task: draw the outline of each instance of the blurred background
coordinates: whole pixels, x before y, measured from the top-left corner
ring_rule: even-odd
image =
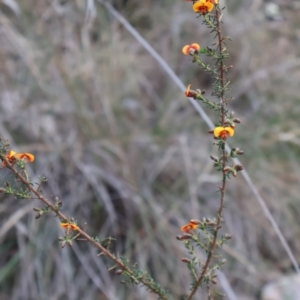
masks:
[[[151,56],[98,1],[73,0],[1,0],[0,8],[0,136],[10,141],[11,149],[34,153],[37,161],[29,166],[33,179],[38,182],[38,175],[45,175],[48,180],[42,191],[50,198],[59,197],[63,202],[63,213],[76,219],[81,226],[86,222],[88,233],[101,239],[110,236],[117,238],[111,249],[135,262],[178,299],[189,289],[188,272],[180,258],[187,255],[182,244],[175,239],[180,229],[190,218],[214,217],[220,200],[216,189],[221,177],[214,170],[209,155],[215,153],[206,125],[182,93]],[[232,85],[230,95],[237,99],[229,106],[242,121],[229,143],[244,150],[243,163],[275,218],[295,256],[300,262],[300,223],[299,218],[300,166],[299,91],[300,69],[300,1],[220,0],[227,8],[224,17],[224,33],[233,39],[228,45],[231,56],[229,63],[234,66],[230,74]],[[75,243],[74,247],[61,250],[57,238],[63,234],[53,213],[36,221],[32,208],[41,204],[37,201],[19,200],[2,195],[0,205],[0,299],[158,299],[138,286],[127,288],[119,283],[121,278],[106,270],[112,265],[85,242]],[[223,271],[237,298],[243,300],[262,299],[262,289],[267,284],[294,274],[293,267],[278,239],[245,181],[239,176],[228,184],[223,232],[235,236],[224,248],[225,265]],[[111,3],[166,61],[184,83],[203,89],[210,95],[212,79],[180,52],[182,47],[195,41],[204,47],[214,44],[212,38],[191,9],[191,4],[181,0],[112,0]],[[1,185],[14,180],[8,170],[2,169],[0,173]],[[216,116],[207,111],[215,122]]]

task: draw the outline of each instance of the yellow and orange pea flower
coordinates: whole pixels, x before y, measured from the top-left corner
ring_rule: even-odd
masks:
[[[15,151],[11,150],[6,154],[6,156],[7,160],[12,164],[16,162],[16,160],[23,160],[25,162],[33,162],[34,160],[34,155],[30,153],[16,153]],[[5,168],[6,164],[3,160],[2,165],[3,168],[4,166]]]
[[[209,2],[217,4],[219,3],[219,0],[206,0],[206,2]],[[199,0],[185,0],[185,2],[196,2]]]
[[[74,230],[74,231],[79,230],[79,227],[75,224],[70,223],[66,222],[61,222],[60,225],[61,228],[65,229]]]
[[[185,95],[188,97],[193,97],[193,95],[190,91],[191,84],[190,83],[187,87],[186,92],[185,90]]]
[[[234,134],[234,127],[216,127],[214,130],[214,136],[217,138],[226,139],[228,135],[229,136],[233,136]]]
[[[189,223],[181,227],[181,231],[187,233],[188,233],[193,230],[194,230],[198,227],[199,223],[196,223],[191,220],[190,219]]]
[[[199,91],[195,91],[190,89],[191,85],[190,83],[187,87],[186,91],[185,92],[186,97],[191,97],[195,99],[195,97],[196,97],[200,94]]]
[[[16,153],[15,151],[11,150],[7,153],[6,157],[9,162],[13,161],[15,159],[14,156]]]
[[[213,3],[218,4],[218,0],[206,0],[206,2],[210,2]],[[187,2],[196,2],[199,0],[184,0]]]
[[[193,8],[194,12],[202,14],[207,14],[207,13],[212,11],[214,7],[214,5],[211,1],[213,0],[198,0],[198,1],[193,3]]]
[[[185,45],[182,49],[183,54],[186,55],[190,54],[190,50],[192,50],[196,52],[198,52],[200,49],[201,48],[199,44],[195,43],[189,45]]]
[[[34,160],[34,155],[29,153],[16,153],[14,156],[16,159],[23,160],[26,162],[33,162]]]

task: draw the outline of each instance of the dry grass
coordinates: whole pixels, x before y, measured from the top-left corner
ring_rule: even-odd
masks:
[[[32,174],[47,176],[48,183],[44,190],[49,195],[57,196],[62,200],[65,213],[76,218],[81,225],[86,221],[90,233],[101,237],[114,236],[117,240],[114,249],[137,262],[165,287],[171,289],[177,297],[188,288],[185,267],[179,262],[184,252],[175,239],[178,229],[187,219],[213,215],[219,202],[215,187],[219,179],[212,169],[212,164],[208,159],[212,146],[204,123],[169,79],[143,48],[99,5],[91,10],[93,18],[86,20],[86,6],[84,1],[65,1],[63,5],[56,1],[37,1],[19,0],[20,14],[16,15],[3,4],[0,13],[0,69],[0,132],[16,149],[32,151],[38,157]],[[233,141],[245,150],[244,163],[275,217],[298,260],[300,251],[298,218],[300,169],[299,164],[299,132],[297,128],[299,112],[299,64],[298,51],[300,34],[297,30],[299,10],[294,12],[284,8],[284,21],[270,22],[264,19],[262,1],[227,1],[231,12],[224,19],[227,31],[234,41],[229,46],[234,67],[232,74],[232,95],[238,99],[231,106],[244,120]],[[107,272],[108,263],[97,257],[94,250],[80,242],[71,249],[60,250],[57,238],[61,233],[52,216],[36,221],[30,211],[34,203],[3,197],[0,206],[0,299],[152,299],[141,287],[128,289],[118,283],[120,279]],[[239,299],[255,299],[263,283],[292,270],[291,264],[268,223],[243,180],[239,178],[230,183],[225,213],[226,231],[234,234],[234,240],[225,249],[229,261],[224,270]],[[188,58],[182,56],[180,50],[183,44],[197,40],[203,45],[211,42],[193,14],[187,10],[185,1],[145,1],[141,4],[132,0],[125,4],[117,0],[116,7],[166,60],[183,80],[205,89],[209,92],[211,81],[192,65]],[[1,170],[1,182],[14,180],[6,170]]]

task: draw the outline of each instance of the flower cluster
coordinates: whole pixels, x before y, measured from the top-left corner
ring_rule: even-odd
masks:
[[[17,160],[21,160],[25,162],[33,162],[34,160],[34,155],[30,153],[16,153],[15,151],[11,150],[6,154],[6,159],[12,164],[14,164]],[[2,162],[2,167],[5,167],[6,165],[5,161]]]
[[[198,1],[192,0],[184,0],[187,2],[193,2],[193,11],[200,14],[204,15],[210,12],[214,9],[214,5],[217,4],[218,4],[218,0],[196,0]]]

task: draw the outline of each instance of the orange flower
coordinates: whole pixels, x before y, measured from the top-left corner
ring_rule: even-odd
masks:
[[[195,96],[196,98],[198,94],[199,96],[199,92],[195,91],[190,89],[191,85],[190,83],[187,87],[186,92],[185,90],[185,94],[187,97],[191,97],[195,99]]]
[[[216,127],[214,130],[214,136],[218,138],[219,136],[222,139],[226,139],[228,135],[231,136],[235,135],[234,134],[234,127]]]
[[[16,153],[16,152],[11,150],[7,153],[6,157],[9,162],[15,161],[14,160],[15,158],[14,157]]]
[[[205,1],[213,3],[218,4],[218,0],[207,0]]]
[[[193,4],[193,8],[194,12],[202,14],[207,14],[207,13],[212,11],[214,7],[214,4],[209,1],[205,0],[199,0]]]
[[[23,160],[26,162],[33,162],[34,160],[34,155],[33,155],[29,153],[17,153],[15,154],[14,155],[14,156],[16,159]]]
[[[183,93],[188,97],[193,97],[194,95],[195,94],[191,92],[191,85],[190,83],[187,87],[185,92]]]
[[[185,90],[185,95],[188,97],[190,97],[190,89],[191,85],[190,83],[187,87],[186,92]]]
[[[6,158],[11,164],[15,163],[16,159],[14,156],[16,153],[15,151],[11,150],[6,154]],[[2,163],[2,167],[5,167],[6,166],[6,162],[4,160]]]
[[[21,160],[21,159],[25,161],[26,162],[33,162],[34,160],[34,155],[33,155],[29,153],[16,153],[15,151],[11,150],[7,153],[6,157],[9,162],[13,164],[17,161],[15,160]],[[2,165],[3,168],[4,166],[5,168],[6,164],[3,160]]]
[[[193,220],[190,220],[189,223],[181,227],[181,231],[187,233],[188,233],[192,230],[194,230],[198,227],[199,223],[197,222],[193,222]]]
[[[60,222],[60,227],[65,229],[74,230],[74,231],[79,230],[79,227],[75,224],[70,223],[66,222],[62,222],[61,224]]]
[[[187,55],[190,54],[190,50],[193,50],[194,52],[198,52],[200,49],[201,48],[199,44],[195,43],[189,45],[185,45],[182,49],[183,54]]]

